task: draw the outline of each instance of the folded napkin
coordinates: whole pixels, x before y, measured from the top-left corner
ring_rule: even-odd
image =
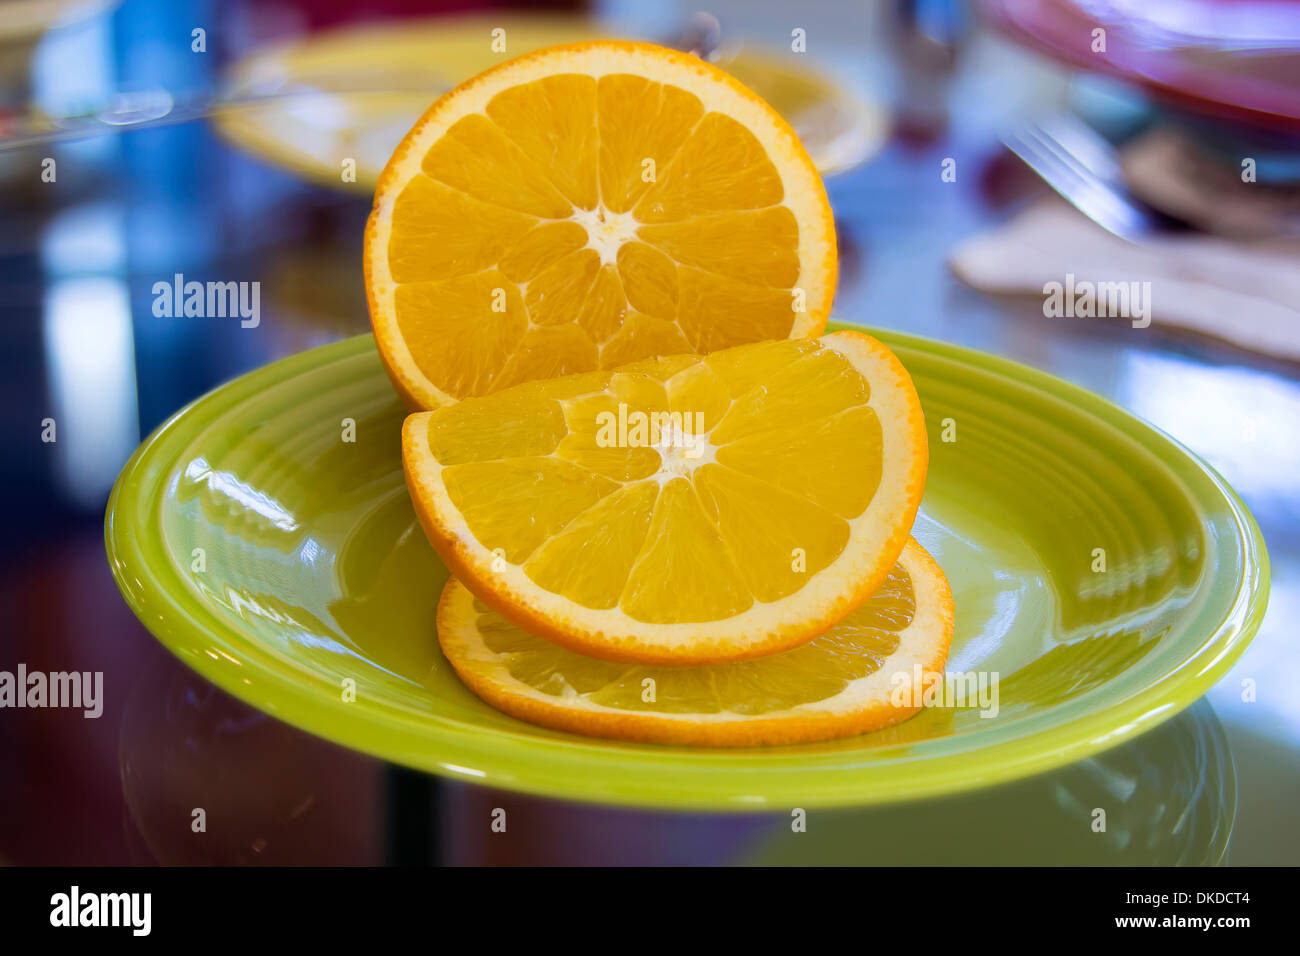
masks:
[[[1035,203],[992,231],[961,242],[950,255],[950,266],[963,281],[986,292],[1034,294],[1047,299],[1050,282],[1075,290],[1085,283],[1149,283],[1150,327],[1141,332],[1177,327],[1225,341],[1275,358],[1300,361],[1300,239],[1294,237],[1240,240],[1193,232],[1164,235],[1135,244],[1104,231],[1064,201],[1053,197]],[[1048,321],[1102,322],[1126,319],[1044,318]]]

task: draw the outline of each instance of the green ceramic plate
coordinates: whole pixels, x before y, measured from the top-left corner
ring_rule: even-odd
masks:
[[[976,706],[934,708],[889,731],[823,744],[736,752],[611,743],[536,728],[489,709],[462,686],[436,647],[434,607],[446,573],[417,526],[403,483],[398,436],[403,416],[368,336],[349,340],[279,361],[212,392],[173,416],[140,447],[117,481],[106,521],[107,551],[118,584],[135,613],[176,655],[224,689],[275,716],[323,737],[399,763],[483,784],[564,798],[663,807],[734,809],[863,804],[964,790],[1064,764],[1143,732],[1192,703],[1229,668],[1257,629],[1268,597],[1268,564],[1259,529],[1228,484],[1180,445],[1095,395],[1031,369],[973,351],[891,333],[879,333],[913,374],[930,425],[930,476],[915,535],[937,558],[953,585],[957,623],[949,670],[998,675],[998,713]]]

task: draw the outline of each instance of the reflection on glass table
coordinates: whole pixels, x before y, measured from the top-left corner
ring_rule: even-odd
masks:
[[[588,806],[538,799],[462,784],[446,784],[437,798],[399,813],[380,814],[407,779],[381,774],[382,765],[295,731],[232,699],[160,652],[133,688],[122,722],[119,759],[132,846],[138,862],[185,864],[380,862],[395,855],[441,863],[586,864],[881,864],[1204,865],[1225,863],[1236,811],[1237,779],[1229,743],[1211,706],[1204,700],[1144,736],[1094,757],[1043,775],[954,797],[857,810],[809,810],[803,832],[794,832],[794,814],[731,815],[662,813]],[[493,832],[491,824],[495,809],[506,811],[507,832]],[[430,833],[432,846],[410,845]]]

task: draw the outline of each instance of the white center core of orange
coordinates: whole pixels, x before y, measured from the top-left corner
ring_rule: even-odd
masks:
[[[661,467],[654,477],[661,485],[677,477],[690,477],[697,467],[715,460],[716,447],[709,442],[707,435],[688,434],[676,423],[672,423],[664,432],[656,449],[661,457]]]
[[[640,223],[629,213],[612,213],[599,204],[595,210],[575,209],[572,220],[583,226],[589,236],[586,248],[594,249],[600,257],[602,265],[616,263],[618,251],[625,242],[635,238]]]

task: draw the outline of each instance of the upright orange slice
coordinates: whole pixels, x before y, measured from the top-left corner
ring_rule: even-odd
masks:
[[[905,545],[921,498],[928,457],[922,410],[910,379],[892,352],[867,334],[840,331],[817,340],[775,340],[698,355],[647,360],[608,372],[593,372],[534,382],[409,417],[402,432],[407,485],[427,536],[455,575],[482,601],[524,630],[583,653],[610,659],[678,665],[758,657],[804,643],[840,620],[876,590]]]
[[[690,56],[644,43],[596,42],[541,50],[489,70],[439,99],[400,143],[381,178],[365,238],[365,271],[371,317],[380,354],[398,391],[412,408],[431,408],[535,379],[613,367],[649,356],[707,352],[752,341],[819,336],[826,325],[836,281],[836,249],[832,215],[817,171],[787,123],[763,101],[719,69]]]

